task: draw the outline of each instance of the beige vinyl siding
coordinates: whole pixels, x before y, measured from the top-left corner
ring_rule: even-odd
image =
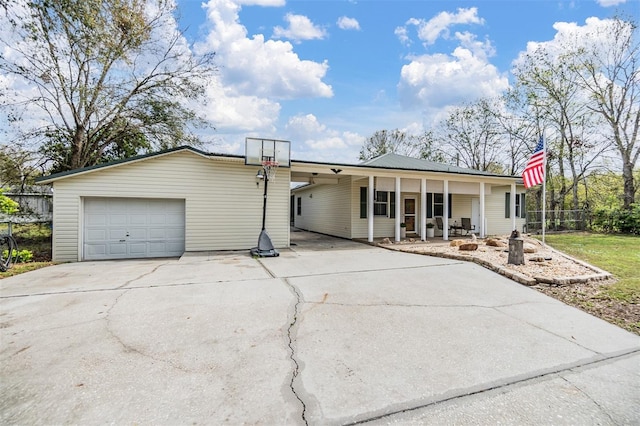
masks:
[[[456,194],[452,194],[452,218],[449,219],[449,224],[453,224],[457,222],[458,225],[461,225],[462,221],[461,220],[462,217],[471,218],[472,210],[472,201],[473,195]]]
[[[261,228],[263,195],[263,182],[256,184],[256,167],[245,166],[242,159],[217,157],[208,158],[189,151],[178,151],[169,154],[62,178],[54,182],[54,212],[53,255],[54,261],[72,261],[81,260],[80,247],[82,243],[82,197],[120,197],[185,199],[185,251],[196,251],[248,249],[256,245]],[[266,227],[275,247],[287,247],[289,240],[289,169],[281,168],[278,172],[276,180],[269,182]]]
[[[511,186],[493,186],[491,195],[487,195],[485,203],[486,235],[509,235],[512,231],[512,218],[505,218],[505,192],[511,192]],[[523,226],[525,223],[525,218],[516,218],[516,226],[517,230],[522,232]],[[516,188],[517,193],[525,192],[522,186]]]
[[[294,191],[294,224],[297,228],[345,238],[351,238],[351,223],[350,219],[351,213],[351,177],[346,176],[339,179],[337,184],[326,184],[309,186]],[[298,216],[297,209],[298,197],[302,203],[302,214]]]
[[[351,199],[351,220],[352,234],[351,238],[366,239],[368,236],[368,218],[360,218],[360,187],[368,187],[368,178],[360,179],[354,180],[351,187],[351,191],[353,195]],[[385,237],[394,238],[395,234],[395,219],[393,218],[378,216],[374,216],[374,238],[383,238]]]

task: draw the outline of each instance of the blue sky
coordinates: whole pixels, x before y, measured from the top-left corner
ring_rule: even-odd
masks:
[[[450,108],[485,97],[497,96],[512,84],[510,70],[514,61],[535,42],[552,44],[567,31],[581,31],[593,24],[593,18],[604,19],[619,14],[640,21],[640,0],[416,0],[412,1],[394,0],[175,0],[180,16],[176,25],[184,30],[190,47],[195,53],[215,52],[218,69],[215,79],[208,84],[206,106],[195,106],[216,129],[203,135],[208,142],[204,149],[213,152],[244,154],[244,137],[260,137],[291,140],[292,158],[318,161],[357,162],[362,143],[378,130],[400,129],[412,134],[420,134],[446,115]],[[0,86],[11,87],[12,80],[0,77]]]
[[[527,47],[529,42],[550,42],[562,29],[562,22],[585,26],[588,17],[608,18],[616,14],[638,17],[640,9],[639,1],[609,0],[546,0],[406,1],[360,0],[356,1],[212,0],[204,3],[196,0],[178,0],[181,27],[188,27],[187,38],[196,51],[216,51],[220,86],[209,94],[216,105],[206,114],[217,128],[208,150],[242,153],[244,136],[292,140],[292,158],[312,160],[355,162],[363,142],[377,130],[398,128],[417,135],[446,114],[447,108],[485,96],[496,96],[510,85],[512,63]]]

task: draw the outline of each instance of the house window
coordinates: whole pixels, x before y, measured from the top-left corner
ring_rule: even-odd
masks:
[[[516,202],[515,208],[516,212],[515,214],[517,218],[526,218],[526,214],[525,193],[520,194],[516,194],[515,199],[515,204]],[[510,214],[511,208],[510,209],[511,196],[510,192],[505,192],[505,218],[510,218]]]
[[[439,216],[443,216],[444,208],[444,197],[442,193],[435,193],[433,196],[433,212],[434,216],[438,217]]]
[[[302,198],[300,197],[298,197],[297,200],[297,215],[300,216],[301,216],[302,210],[302,201],[301,203]]]
[[[375,191],[374,212],[374,216],[387,216],[388,206],[388,192],[379,191]]]
[[[374,216],[383,216],[391,218],[395,218],[395,192],[375,191],[374,194]],[[368,187],[360,187],[360,218],[367,218],[368,209],[367,202]]]
[[[427,217],[431,218],[444,216],[444,194],[440,193],[427,193]],[[450,218],[452,217],[451,213],[452,207],[452,194],[448,193],[448,212],[447,217]]]

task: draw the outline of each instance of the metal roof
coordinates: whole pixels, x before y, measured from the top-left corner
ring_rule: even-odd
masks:
[[[453,173],[472,175],[498,177],[510,177],[512,176],[498,174],[456,166],[439,163],[422,159],[404,156],[393,153],[387,153],[359,164],[366,166],[394,169],[412,170],[436,172]]]

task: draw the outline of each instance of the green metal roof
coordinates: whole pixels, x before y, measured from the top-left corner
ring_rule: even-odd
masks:
[[[498,177],[512,177],[510,176],[498,174],[450,165],[435,162],[411,157],[404,156],[393,153],[387,153],[359,164],[361,165],[381,168],[411,170],[436,172],[453,173],[472,175]]]

